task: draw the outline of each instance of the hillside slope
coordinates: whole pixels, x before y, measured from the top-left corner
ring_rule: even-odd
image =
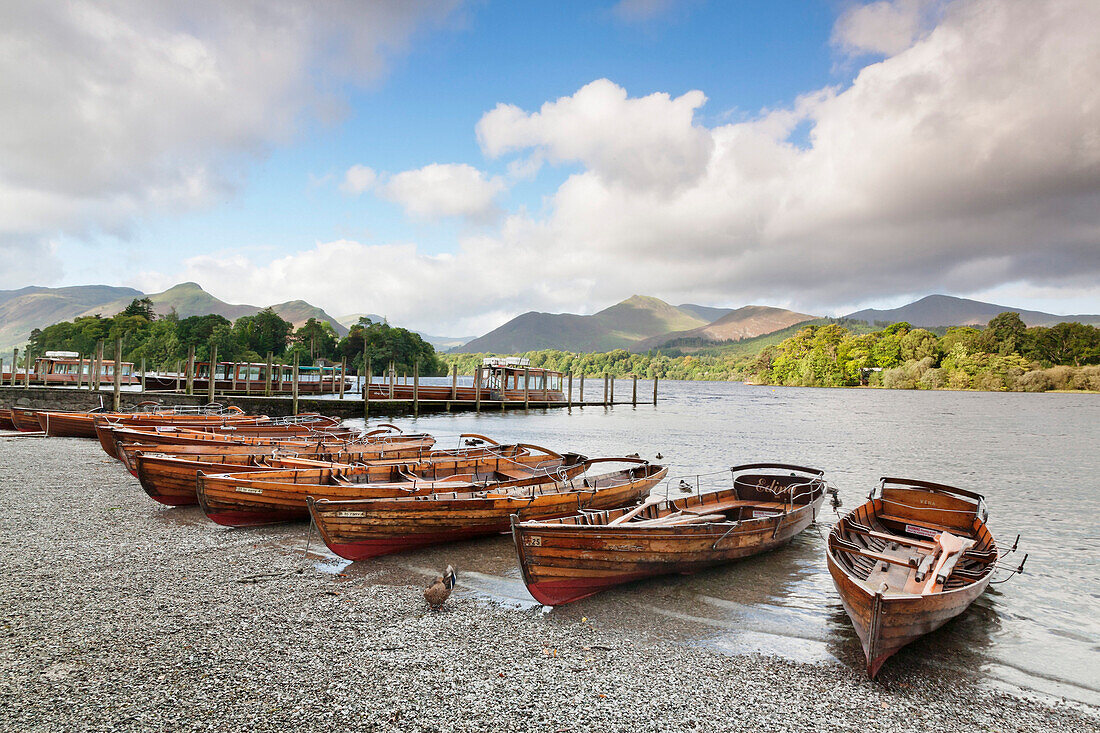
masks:
[[[209,294],[196,283],[186,281],[161,293],[147,294],[131,288],[96,285],[59,288],[30,287],[9,291],[0,291],[0,351],[9,352],[14,347],[23,348],[32,330],[79,317],[99,315],[110,317],[122,311],[136,298],[148,297],[153,302],[155,311],[162,316],[174,310],[180,318],[214,313],[233,321],[242,316],[258,313],[262,308],[252,305],[227,303]],[[348,329],[322,309],[300,299],[270,306],[281,317],[300,327],[311,317],[331,323],[339,336],[346,335]]]
[[[132,298],[142,296],[141,292],[131,288],[94,285],[53,288],[32,286],[16,290],[0,291],[0,354],[7,353],[9,360],[12,347],[23,347],[34,328],[42,328],[57,322],[70,320],[90,310],[97,312],[106,304],[123,299],[128,303]]]
[[[914,326],[927,327],[975,325],[985,325],[994,317],[1005,311],[1017,312],[1027,326],[1050,326],[1062,322],[1077,322],[1087,324],[1100,325],[1100,315],[1058,315],[944,295],[931,295],[906,305],[888,310],[866,309],[849,314],[844,318],[865,321],[871,324],[876,322],[892,323],[905,321]]]
[[[769,334],[815,318],[815,316],[767,306],[750,305],[733,310],[711,323],[691,330],[667,333],[640,341],[631,349],[637,353],[664,346],[684,348],[704,346],[710,344],[743,340]]]
[[[704,320],[656,298],[636,295],[593,315],[557,314],[530,312],[520,315],[494,330],[451,351],[462,353],[492,353],[505,354],[544,349],[556,349],[574,351],[604,351],[631,347],[638,341],[658,334],[676,330],[688,330],[707,324]]]

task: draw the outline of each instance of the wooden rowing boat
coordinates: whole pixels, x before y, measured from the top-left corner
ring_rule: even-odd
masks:
[[[174,414],[171,410],[165,411],[160,409],[160,403],[153,401],[145,401],[135,406],[132,410],[117,412],[107,411],[102,407],[84,411],[37,410],[37,417],[41,430],[51,437],[65,437],[96,438],[95,425],[96,418],[119,419],[138,414]]]
[[[156,446],[122,444],[122,453],[134,467],[134,473],[149,496],[161,503],[174,506],[197,504],[197,477],[199,472],[212,475],[235,472],[273,471],[290,467],[286,459],[305,459],[334,463],[357,464],[367,463],[387,467],[384,473],[379,473],[377,481],[390,481],[390,467],[404,467],[408,461],[421,461],[466,463],[492,455],[517,456],[523,449],[517,445],[488,447],[453,451],[428,451],[418,442],[414,450],[401,451],[385,450],[385,444],[340,444],[333,446],[318,445],[296,450],[277,445],[249,446],[247,450],[209,454],[199,453],[201,446],[171,446],[177,450],[184,449],[195,451],[191,453],[160,452]]]
[[[408,496],[445,491],[466,491],[547,484],[573,477],[586,469],[585,457],[574,453],[559,454],[544,448],[525,446],[534,450],[513,457],[485,456],[468,462],[428,461],[379,466],[359,465],[349,468],[273,471],[211,475],[201,472],[197,475],[197,495],[199,504],[209,519],[225,526],[253,526],[308,518],[307,498],[337,500]]]
[[[523,578],[533,597],[544,605],[558,605],[575,601],[623,583],[665,574],[688,573],[769,551],[789,542],[815,520],[826,491],[821,471],[782,464],[762,463],[732,467],[732,488],[678,499],[652,500],[634,509],[615,509],[541,521],[512,521],[512,531]]]
[[[575,514],[584,509],[604,509],[633,503],[664,478],[667,468],[636,459],[605,458],[586,461],[586,468],[600,462],[622,462],[635,464],[628,469],[595,476],[582,475],[566,480],[510,489],[439,493],[421,496],[338,501],[322,499],[308,501],[310,513],[329,549],[345,559],[358,560],[428,545],[499,533],[508,529],[511,515],[517,515],[521,519],[541,519]]]
[[[967,609],[973,601],[985,591],[998,558],[997,547],[985,523],[986,512],[982,495],[945,485],[909,479],[883,478],[869,500],[841,519],[829,534],[827,552],[828,569],[864,649],[868,674],[873,678],[885,661],[901,647],[938,628]]]
[[[11,412],[10,408],[0,408],[0,430],[16,430],[15,426],[12,420]]]
[[[146,431],[133,431],[125,429],[114,429],[111,434],[118,458],[136,476],[136,470],[132,458],[137,452],[153,450],[171,454],[227,454],[255,452],[264,448],[311,456],[343,450],[362,451],[365,459],[404,458],[416,457],[433,447],[436,438],[428,434],[372,433],[353,435],[336,435],[325,433],[282,437],[229,435],[173,429]]]

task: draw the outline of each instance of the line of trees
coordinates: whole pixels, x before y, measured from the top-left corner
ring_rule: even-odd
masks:
[[[655,352],[635,354],[622,350],[600,353],[574,353],[552,349],[522,353],[536,366],[573,374],[652,377],[689,380],[742,380],[762,384],[802,386],[854,386],[862,384],[892,388],[939,388],[1038,391],[1057,389],[1100,389],[1100,328],[1078,323],[1061,323],[1051,327],[1026,327],[1017,313],[1007,312],[994,317],[985,328],[951,327],[941,335],[906,323],[895,323],[872,333],[860,333],[838,322],[809,325],[783,341],[752,354],[719,346],[686,355]],[[448,364],[457,364],[461,374],[470,374],[487,354],[449,354],[444,357]]]
[[[1026,327],[1017,313],[1005,312],[992,319],[985,329],[958,327],[948,329],[943,336],[899,322],[871,334],[856,334],[837,324],[809,326],[779,344],[765,348],[741,368],[745,380],[763,384],[814,386],[847,386],[866,384],[895,388],[936,388],[1039,391],[1054,389],[1100,389],[1100,368],[1089,366],[1100,364],[1100,328],[1077,323],[1061,323],[1051,327]]]
[[[197,361],[209,360],[211,346],[216,346],[219,361],[246,362],[263,362],[269,352],[278,363],[289,364],[297,357],[300,364],[313,365],[322,359],[337,362],[347,356],[350,371],[364,364],[364,354],[371,359],[372,371],[379,375],[393,361],[398,372],[411,372],[418,361],[422,375],[442,375],[446,368],[431,345],[414,332],[361,318],[341,339],[330,323],[311,318],[297,329],[270,308],[232,321],[216,313],[179,319],[174,311],[162,317],[156,314],[151,299],[133,299],[126,309],[112,317],[87,316],[32,331],[27,349],[38,356],[51,349],[93,354],[99,341],[104,341],[111,357],[117,337],[123,340],[123,360],[137,362],[144,359],[150,367],[172,368],[178,360],[186,359],[189,348],[194,347]]]

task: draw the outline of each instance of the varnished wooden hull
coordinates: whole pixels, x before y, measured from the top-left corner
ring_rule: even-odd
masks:
[[[13,431],[16,430],[14,423],[12,422],[11,411],[9,408],[0,408],[0,430],[9,430]]]
[[[43,411],[38,414],[38,421],[42,430],[52,437],[63,437],[96,438],[94,413],[70,413]]]
[[[631,504],[645,494],[665,476],[667,468],[647,465],[633,469],[633,476],[624,471],[614,473],[605,484],[569,490],[569,483],[557,487],[553,492],[524,497],[495,496],[492,492],[477,494],[436,494],[423,497],[353,501],[310,501],[310,511],[327,546],[336,554],[350,560],[358,560],[434,544],[500,533],[509,529],[511,514],[523,519],[538,519],[564,516],[577,513],[582,509],[603,509]]]
[[[267,454],[241,454],[220,456],[220,462],[188,460],[156,453],[139,453],[132,459],[136,475],[144,491],[152,498],[160,503],[171,506],[197,505],[196,480],[200,470],[220,473],[232,471],[254,471],[271,470],[260,463]]]
[[[269,473],[252,476],[244,473],[217,475],[198,474],[197,495],[199,503],[207,517],[216,523],[228,526],[254,526],[309,518],[307,499],[345,500],[420,495],[440,490],[463,489],[469,485],[465,467],[443,465],[433,472],[433,477],[420,480],[401,480],[399,467],[388,465],[357,467],[350,471],[337,470],[293,471],[286,476]],[[573,476],[584,470],[583,457],[568,453],[562,466],[555,468],[555,475]],[[484,481],[501,462],[514,467],[514,460],[490,457],[477,460],[475,464]],[[526,476],[521,478],[494,477],[494,486],[513,486],[541,482],[544,478]],[[361,483],[343,484],[337,480],[353,474]],[[424,465],[414,462],[407,465],[407,471],[424,470]]]
[[[38,421],[37,410],[17,407],[11,407],[11,419],[15,429],[21,432],[41,432],[42,429]]]
[[[907,644],[937,629],[966,610],[988,588],[998,549],[980,514],[980,496],[966,492],[966,496],[950,496],[943,485],[926,484],[946,491],[923,490],[905,484],[906,480],[886,479],[901,484],[901,488],[890,486],[879,496],[861,505],[837,522],[828,538],[827,559],[829,571],[844,607],[853,624],[865,655],[867,673],[874,679],[886,660]],[[964,555],[948,581],[938,590],[919,592],[911,590],[916,567],[909,564],[879,562],[874,556],[883,557],[883,544],[896,552],[907,547],[906,542],[927,542],[939,531],[975,540],[975,553],[987,556],[982,560]],[[877,573],[895,564],[905,584],[879,582]],[[925,550],[909,548],[904,550],[917,561]],[[903,542],[887,542],[885,537],[902,538]],[[865,577],[869,572],[874,574],[874,580]]]
[[[746,503],[747,511],[759,506],[761,516],[734,522],[723,521],[682,526],[633,526],[629,523],[609,526],[605,523],[624,511],[608,511],[601,517],[579,517],[559,522],[513,522],[513,536],[524,581],[533,597],[544,605],[559,605],[575,601],[621,584],[660,575],[690,573],[772,550],[788,543],[814,521],[824,497],[819,489],[812,501],[790,509]],[[701,510],[734,495],[730,490],[713,494],[665,502],[654,508],[655,516],[683,508]]]

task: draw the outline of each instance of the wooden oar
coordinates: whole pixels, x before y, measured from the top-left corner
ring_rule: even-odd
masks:
[[[618,525],[628,521],[649,507],[660,503],[665,498],[649,496],[643,503],[626,513],[615,519],[608,522],[606,526]]]

